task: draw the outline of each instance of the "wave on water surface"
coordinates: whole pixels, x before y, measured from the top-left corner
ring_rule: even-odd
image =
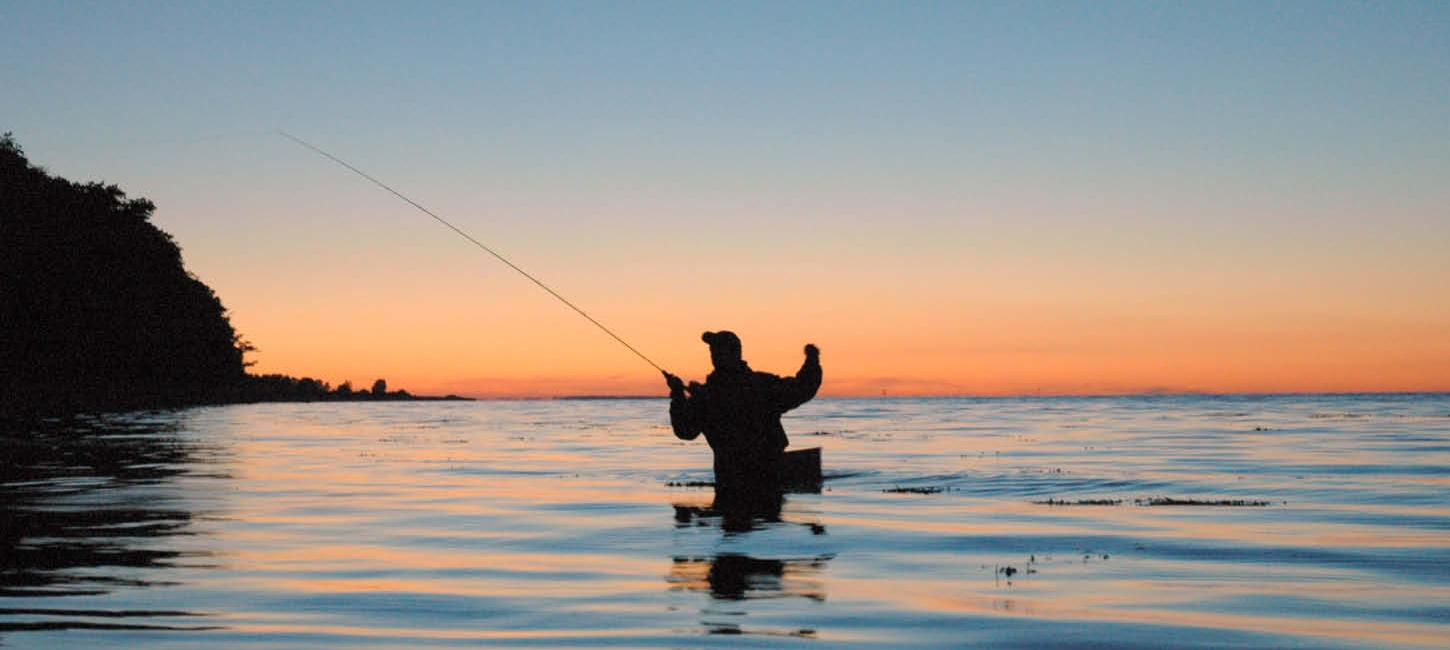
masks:
[[[707,446],[674,440],[661,400],[569,400],[538,402],[268,404],[82,418],[7,429],[0,479],[0,645],[11,647],[629,646],[634,647],[792,646],[843,647],[1073,646],[1444,647],[1450,639],[1450,516],[1450,396],[1294,396],[816,400],[786,418],[795,446],[824,448],[823,490],[743,512],[714,503]]]

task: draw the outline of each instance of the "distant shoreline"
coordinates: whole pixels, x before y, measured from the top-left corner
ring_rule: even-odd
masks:
[[[253,399],[223,402],[214,405],[246,404],[261,403],[302,403],[325,402],[397,402],[420,401],[479,401],[479,398],[468,397],[451,394],[442,396],[428,395],[417,395],[378,397],[363,396],[359,395],[345,397],[337,396],[329,396],[320,398],[266,399]]]
[[[1265,392],[1243,393],[1190,392],[1172,393],[1157,392],[1145,393],[1109,393],[1087,394],[1059,393],[1047,394],[944,394],[922,395],[821,395],[815,399],[854,400],[968,399],[1014,399],[1172,398],[1190,397],[1207,398],[1254,398],[1309,397],[1317,396],[1334,397],[1372,396],[1376,397],[1397,396],[1450,396],[1450,390],[1431,391],[1360,391],[1338,392]],[[486,396],[467,398],[476,401],[525,401],[529,400],[594,401],[663,400],[668,399],[668,395],[561,395],[557,396]]]

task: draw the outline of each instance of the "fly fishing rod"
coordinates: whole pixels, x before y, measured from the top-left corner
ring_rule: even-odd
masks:
[[[278,130],[278,134],[342,166],[387,191],[435,220],[528,279],[621,344],[631,352],[662,373],[668,374],[665,370],[604,325],[540,280],[466,232],[422,205],[367,173],[332,154],[302,139],[284,131]]]

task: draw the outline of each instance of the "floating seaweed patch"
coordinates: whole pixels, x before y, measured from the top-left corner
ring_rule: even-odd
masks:
[[[1259,507],[1271,505],[1269,501],[1233,499],[1217,500],[1182,499],[1167,497],[1152,497],[1145,499],[1134,499],[1135,504],[1143,506],[1215,506],[1238,507]]]
[[[1042,501],[1033,501],[1032,503],[1040,505],[1059,506],[1116,506],[1122,503],[1122,499],[1079,499],[1075,500],[1057,499],[1050,498]]]
[[[666,487],[690,487],[694,488],[715,487],[715,483],[711,481],[666,481]]]
[[[906,487],[896,486],[891,488],[883,489],[882,492],[887,493],[931,494],[934,494],[951,491],[951,487],[937,486],[913,487]]]

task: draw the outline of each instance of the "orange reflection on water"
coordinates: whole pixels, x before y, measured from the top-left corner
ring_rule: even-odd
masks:
[[[407,641],[413,639],[468,641],[483,643],[516,640],[526,641],[555,640],[630,639],[645,638],[660,631],[656,628],[638,627],[603,626],[593,629],[578,629],[558,628],[546,630],[480,629],[451,629],[430,627],[351,626],[307,623],[303,624],[257,623],[241,620],[230,622],[229,629],[241,633],[291,636],[305,638],[320,636],[335,637],[343,643],[349,638],[378,639],[392,639],[402,642],[401,647],[410,647]]]
[[[1435,645],[1445,640],[1443,627],[1416,623],[1334,619],[1278,613],[1273,616],[1203,611],[1199,609],[1161,609],[1167,603],[1202,603],[1204,588],[1218,587],[1229,593],[1240,595],[1258,594],[1263,591],[1232,584],[1187,586],[1174,582],[1125,580],[1095,581],[1087,586],[1061,582],[1028,588],[1024,593],[1005,595],[1032,583],[1024,576],[1013,587],[1000,581],[990,588],[966,589],[960,581],[940,580],[906,582],[834,578],[830,582],[831,592],[844,599],[872,600],[885,593],[923,611],[1000,616],[1042,617],[1057,620],[1150,624],[1282,634],[1360,642],[1369,641],[1407,645]],[[1344,592],[1358,600],[1366,597],[1363,590],[1347,586]],[[1302,592],[1286,587],[1282,593],[1291,595]],[[983,584],[992,585],[992,578],[987,578]]]
[[[1193,411],[1163,423],[1158,405],[1134,404],[1107,416],[1082,403],[826,403],[819,412],[786,422],[796,446],[822,444],[829,467],[847,474],[822,495],[790,496],[776,517],[746,532],[728,529],[712,507],[713,491],[665,485],[708,478],[709,449],[674,442],[663,429],[664,402],[606,405],[475,404],[451,412],[330,405],[334,415],[367,414],[324,432],[271,429],[276,438],[239,438],[235,506],[226,561],[239,575],[228,582],[265,594],[408,597],[434,595],[527,602],[551,598],[572,613],[649,613],[666,626],[696,602],[712,612],[763,613],[734,627],[707,625],[705,632],[800,635],[801,629],[771,625],[768,616],[814,608],[870,619],[856,632],[911,635],[890,622],[899,613],[1036,617],[1050,630],[1059,620],[1161,625],[1164,630],[1199,627],[1370,643],[1435,644],[1434,603],[1450,601],[1450,589],[1429,588],[1386,567],[1407,549],[1444,547],[1427,506],[1342,504],[1308,492],[1299,505],[1294,467],[1333,474],[1315,487],[1371,480],[1399,459],[1366,451],[1353,458],[1319,433],[1242,436],[1257,420],[1222,421]],[[1283,495],[1263,508],[1145,507],[1131,503],[1166,485],[1177,491],[1213,488],[1194,497]],[[444,629],[416,633],[472,640],[572,638],[573,632],[530,632],[508,637]],[[286,625],[277,628],[376,636],[391,634],[389,626]],[[1031,502],[1052,497],[1122,497],[1120,506],[1058,507]],[[886,493],[900,479],[949,489],[935,494]],[[1270,469],[1246,487],[1232,468],[1250,460]],[[1395,476],[1400,485],[1440,484],[1445,476]],[[1367,619],[1334,619],[1313,609],[1317,602]],[[1374,584],[1381,609],[1363,602],[1358,590]],[[1080,544],[1116,544],[1085,559]],[[818,638],[853,632],[849,624],[837,623]],[[1000,562],[1022,570],[1012,577],[993,572]],[[1431,466],[1445,458],[1425,455],[1414,462]],[[1411,526],[1383,524],[1404,515]],[[1035,551],[1034,574],[1022,564]]]

